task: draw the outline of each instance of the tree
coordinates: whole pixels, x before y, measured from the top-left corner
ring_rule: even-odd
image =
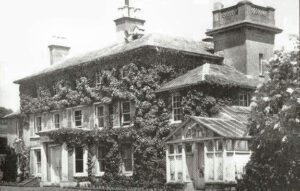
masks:
[[[251,148],[253,152],[251,159],[246,166],[246,172],[242,179],[238,181],[237,190],[275,191],[280,190],[296,190],[300,185],[300,94],[300,73],[299,38],[295,42],[296,45],[294,50],[286,53],[284,50],[276,51],[274,56],[269,63],[269,79],[263,84],[257,88],[253,99],[251,116],[249,120],[249,127],[250,133],[254,138]]]
[[[1,180],[8,182],[13,182],[16,180],[17,176],[17,156],[14,149],[8,146],[5,149],[5,159],[3,163],[0,166],[1,171],[3,171],[3,179]]]

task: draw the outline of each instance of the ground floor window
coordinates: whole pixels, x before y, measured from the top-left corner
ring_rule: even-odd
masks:
[[[36,174],[40,174],[41,172],[41,150],[40,149],[36,149],[35,152],[36,166],[35,164],[36,168]]]
[[[121,149],[122,165],[122,172],[124,173],[128,172],[132,172],[133,170],[133,156],[132,158],[133,153],[132,152],[132,148],[130,144],[124,144]]]
[[[84,152],[83,147],[76,147],[75,150],[75,172],[78,173],[83,173],[84,171]]]
[[[173,181],[182,181],[183,179],[183,172],[182,155],[182,145],[180,144],[176,144],[178,145],[169,145],[169,153],[168,158],[169,162],[169,166],[170,172],[169,170],[170,180]]]
[[[104,165],[105,157],[105,153],[106,155],[105,148],[101,146],[99,147],[98,148],[98,153],[97,151],[98,155],[97,155],[99,167],[98,171],[100,172],[104,172],[105,170],[105,163]]]

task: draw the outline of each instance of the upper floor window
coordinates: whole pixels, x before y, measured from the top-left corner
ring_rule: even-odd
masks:
[[[104,126],[104,106],[98,106],[97,108],[97,112],[98,126],[99,127],[103,128]]]
[[[122,121],[122,125],[129,125],[131,122],[131,118],[130,105],[130,101],[122,101],[122,106],[121,111],[122,117],[121,115]]]
[[[250,94],[246,92],[241,92],[240,94],[239,92],[238,99],[238,105],[240,106],[244,106],[246,107],[250,105]]]
[[[174,122],[180,122],[182,119],[182,106],[181,101],[182,103],[182,97],[180,95],[176,94],[172,96],[172,117]]]
[[[134,104],[130,101],[114,101],[113,103],[109,105],[109,109],[110,119],[113,127],[117,127],[130,125],[130,124],[132,120],[132,116],[134,111],[132,109],[132,104]]]
[[[75,118],[74,116],[75,120],[75,127],[80,128],[82,127],[82,111],[80,110],[78,110],[74,112]]]
[[[56,128],[60,128],[60,118],[59,114],[54,114],[54,127]]]
[[[133,161],[132,152],[132,148],[130,144],[123,144],[121,150],[122,166],[122,172],[124,173],[128,172],[132,172],[133,168]]]
[[[259,55],[259,75],[263,75],[263,62],[264,56],[261,52]]]
[[[36,117],[35,129],[35,133],[40,132],[42,129],[42,117]]]

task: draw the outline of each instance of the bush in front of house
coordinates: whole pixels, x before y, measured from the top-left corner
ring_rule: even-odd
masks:
[[[5,159],[1,165],[0,163],[0,168],[3,173],[3,177],[2,181],[7,182],[15,182],[17,177],[17,154],[16,154],[14,149],[8,146],[5,149]]]

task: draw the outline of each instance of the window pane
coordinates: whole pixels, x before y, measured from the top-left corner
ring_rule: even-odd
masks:
[[[186,153],[192,153],[192,145],[190,144],[186,144]]]
[[[226,140],[226,150],[229,151],[233,151],[234,146],[233,143],[235,141],[231,140]]]
[[[181,100],[181,96],[177,95],[174,95],[172,98],[172,106],[173,120],[176,121],[180,121],[182,119],[182,115]]]
[[[214,147],[213,142],[214,141],[208,141],[207,144],[207,151],[213,151],[213,145]]]
[[[123,112],[126,113],[130,112],[130,102],[123,102]]]
[[[54,123],[55,127],[55,128],[59,128],[60,125],[58,124],[60,123],[59,114],[55,114],[54,119],[55,123],[54,121],[55,125]]]
[[[235,150],[240,151],[247,151],[248,150],[247,145],[247,141],[243,140],[236,140],[235,143]]]
[[[182,153],[182,145],[178,145],[177,148],[177,153],[180,153],[178,154]]]
[[[169,145],[169,154],[174,154],[174,145]]]
[[[217,149],[216,147],[217,151],[222,151],[223,149],[223,145],[221,140],[217,140]]]

